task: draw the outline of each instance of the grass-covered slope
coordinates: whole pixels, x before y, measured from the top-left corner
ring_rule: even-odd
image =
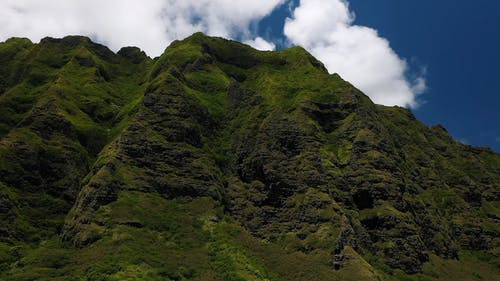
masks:
[[[48,38],[36,45],[24,39],[12,39],[0,44],[0,234],[0,279],[11,280],[495,280],[500,273],[499,226],[500,156],[487,149],[466,146],[453,140],[443,127],[424,127],[407,109],[374,105],[367,97],[337,75],[329,75],[322,64],[300,47],[276,52],[261,52],[236,42],[197,34],[171,44],[160,58],[152,60],[135,48],[125,48],[116,54],[82,37]]]
[[[119,125],[130,112],[129,106],[142,96],[144,79],[151,60],[144,55],[140,62],[134,61],[129,57],[114,54],[105,47],[91,42],[87,37],[67,37],[62,40],[47,38],[35,45],[25,39],[12,39],[0,44],[0,74],[2,83],[0,90],[0,204],[1,208],[0,243],[2,263],[16,261],[16,255],[22,255],[25,250],[59,234],[65,217],[73,205],[80,190],[81,183],[101,149],[118,133]]]

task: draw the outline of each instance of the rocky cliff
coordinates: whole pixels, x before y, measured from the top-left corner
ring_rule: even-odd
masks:
[[[500,156],[488,149],[472,147],[456,142],[442,126],[426,127],[405,108],[374,105],[369,98],[336,74],[330,75],[320,62],[300,47],[274,52],[261,52],[237,42],[196,34],[184,40],[172,43],[161,57],[152,59],[135,47],[123,48],[116,54],[84,37],[71,36],[60,39],[44,38],[38,45],[17,37],[0,44],[0,279],[9,280],[497,280],[500,273]]]

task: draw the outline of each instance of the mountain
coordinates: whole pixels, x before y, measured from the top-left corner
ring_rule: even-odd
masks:
[[[321,63],[299,46],[278,52],[260,52],[240,43],[198,34],[172,43],[160,57],[152,59],[136,47],[126,47],[115,53],[85,37],[46,38],[36,45],[26,39],[12,38],[0,45],[0,280],[427,280],[500,280],[500,156],[487,148],[470,147],[454,140],[442,126],[425,127],[406,108],[375,105],[369,98],[336,74],[330,75]]]

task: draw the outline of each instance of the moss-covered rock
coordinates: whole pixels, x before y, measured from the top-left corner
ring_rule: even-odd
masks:
[[[365,95],[337,75],[329,75],[323,65],[300,47],[274,52],[260,52],[240,43],[197,33],[185,40],[173,42],[161,57],[152,60],[136,47],[124,47],[116,54],[84,37],[46,38],[36,45],[25,39],[10,39],[0,45],[0,280],[444,280],[451,274],[457,280],[478,280],[499,275],[499,227],[500,156],[488,149],[471,147],[455,141],[441,126],[425,127],[407,109],[374,105]],[[459,266],[474,267],[458,277],[452,272]]]

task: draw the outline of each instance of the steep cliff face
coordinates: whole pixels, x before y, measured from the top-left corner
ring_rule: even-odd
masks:
[[[277,52],[260,52],[237,42],[197,34],[171,44],[162,56],[153,60],[136,48],[124,48],[116,54],[84,37],[46,38],[36,45],[24,39],[12,39],[0,44],[0,233],[0,277],[7,280],[51,279],[56,280],[262,280],[435,280],[451,277],[456,280],[493,280],[499,273],[500,156],[488,149],[469,147],[453,140],[444,128],[423,126],[407,109],[374,105],[366,96],[336,75],[329,75],[321,63],[299,47]]]

